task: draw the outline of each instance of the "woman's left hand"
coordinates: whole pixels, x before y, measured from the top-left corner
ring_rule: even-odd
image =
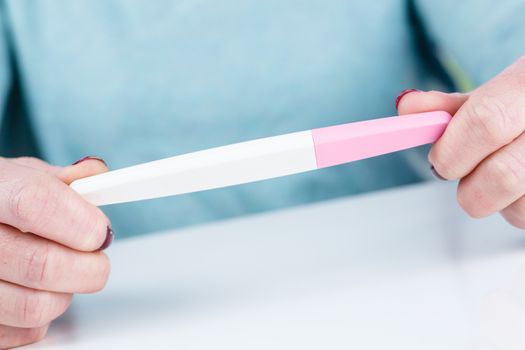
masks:
[[[450,180],[459,179],[457,199],[460,206],[472,217],[481,218],[499,211],[509,223],[520,228],[525,228],[525,56],[524,56],[491,80],[468,94],[450,94],[434,91],[425,92],[414,90],[403,92],[398,99],[398,111],[400,115],[436,110],[445,110],[454,116],[443,135],[433,146],[428,157],[433,170],[438,177]]]

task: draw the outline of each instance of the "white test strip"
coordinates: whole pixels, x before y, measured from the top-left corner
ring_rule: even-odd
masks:
[[[96,205],[105,205],[167,196],[223,187],[293,174],[317,169],[314,147],[311,131],[305,131],[233,144],[176,156],[121,169],[75,181],[70,185],[90,202]]]

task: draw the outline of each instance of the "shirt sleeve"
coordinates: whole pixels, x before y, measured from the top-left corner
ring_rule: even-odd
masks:
[[[503,0],[496,2],[488,0],[464,0],[460,1],[452,0],[414,0],[421,17],[430,34],[443,52],[444,56],[461,70],[471,81],[474,86],[481,84],[497,74],[525,53],[525,22],[522,17],[525,12],[525,2],[518,0]]]

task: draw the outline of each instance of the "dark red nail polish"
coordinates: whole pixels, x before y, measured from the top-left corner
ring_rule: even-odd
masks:
[[[103,163],[107,166],[106,162],[101,158],[96,156],[86,156],[78,160],[71,164],[74,165],[78,164],[86,160],[97,160]]]
[[[431,165],[430,169],[434,177],[438,179],[439,180],[444,181],[448,181],[448,180],[439,174],[433,165]]]
[[[413,92],[417,92],[421,91],[421,90],[410,88],[408,89],[406,89],[400,92],[396,98],[395,103],[395,107],[397,111],[400,102],[403,97],[409,93]]]
[[[99,249],[100,250],[104,250],[109,247],[112,243],[114,239],[114,235],[113,231],[110,226],[107,226],[107,232],[106,237],[103,243]]]

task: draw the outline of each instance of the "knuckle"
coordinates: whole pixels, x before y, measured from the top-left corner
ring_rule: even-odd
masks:
[[[10,198],[9,206],[12,214],[18,221],[17,227],[23,231],[30,231],[40,226],[45,224],[45,220],[53,213],[56,206],[53,193],[45,183],[43,178],[36,177],[28,182],[20,181],[13,189]]]
[[[488,161],[485,169],[486,175],[486,182],[496,184],[498,191],[504,195],[511,195],[520,187],[521,181],[521,177],[518,170],[507,161],[502,159],[498,157]]]
[[[48,263],[51,250],[49,242],[42,245],[38,245],[31,250],[29,252],[24,260],[24,273],[28,284],[35,287],[39,287],[43,286],[47,278],[48,274]]]
[[[40,327],[48,323],[52,320],[50,316],[49,307],[51,303],[50,297],[45,296],[48,294],[34,290],[31,290],[26,293],[22,299],[20,309],[21,316],[21,320],[25,327]]]
[[[466,105],[466,110],[469,117],[467,121],[470,130],[478,134],[477,138],[489,144],[499,146],[505,144],[512,134],[515,127],[513,121],[508,112],[503,102],[497,98],[488,95],[484,95]]]

